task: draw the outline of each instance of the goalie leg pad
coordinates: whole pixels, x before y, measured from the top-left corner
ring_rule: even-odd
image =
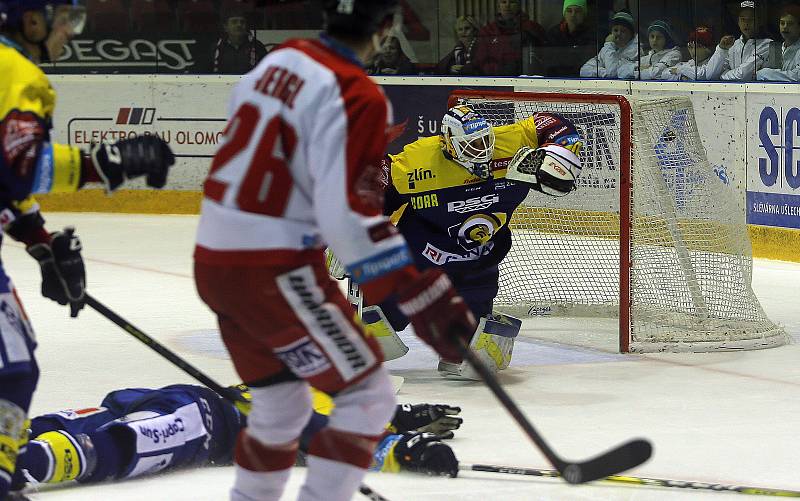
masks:
[[[514,342],[522,326],[522,321],[509,315],[501,314],[492,314],[481,318],[477,329],[470,343],[470,348],[485,365],[495,373],[508,367],[512,357]],[[466,361],[457,363],[440,360],[438,370],[444,377],[453,377],[480,381],[480,377]]]
[[[367,335],[375,338],[383,352],[385,361],[393,360],[404,356],[409,350],[408,346],[402,341],[387,319],[380,306],[375,305],[363,308],[362,313],[362,320]]]

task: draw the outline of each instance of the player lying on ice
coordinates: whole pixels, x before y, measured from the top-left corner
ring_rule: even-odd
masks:
[[[236,437],[245,425],[250,404],[232,404],[205,387],[193,385],[172,385],[157,389],[125,389],[113,391],[105,396],[99,407],[76,410],[67,410],[34,417],[31,422],[30,441],[19,457],[19,467],[14,479],[14,489],[22,489],[26,483],[57,483],[75,480],[86,483],[132,478],[184,467],[232,464]],[[440,441],[451,437],[462,422],[459,408],[446,405],[419,404],[415,405],[398,405],[393,419],[373,456],[372,471],[398,472],[402,470],[456,476],[458,463],[450,447]],[[313,391],[314,412],[301,437],[301,451],[314,433],[325,426],[333,401],[323,393]],[[249,402],[249,388],[240,384],[237,388]]]
[[[401,153],[387,156],[384,165],[387,183],[384,210],[393,220],[407,241],[416,264],[420,269],[437,267],[445,271],[480,323],[469,344],[489,367],[495,370],[505,369],[510,363],[514,341],[522,322],[512,316],[492,314],[493,301],[498,292],[499,265],[511,248],[512,236],[508,223],[514,211],[533,190],[549,196],[562,197],[574,190],[581,170],[580,151],[583,141],[572,122],[559,114],[541,112],[512,124],[494,127],[479,113],[469,106],[461,105],[449,109],[443,118],[440,135],[422,138],[405,146]],[[379,340],[387,361],[402,356],[409,350],[396,334],[410,323],[396,305],[396,298],[390,297],[376,305],[363,307],[362,318],[368,330]],[[477,378],[467,364],[457,360],[440,360],[439,369],[444,375]],[[329,270],[334,278],[344,278],[344,272],[329,252]]]
[[[0,227],[0,243],[5,235],[24,244],[27,251],[40,264],[42,295],[70,308],[70,315],[75,318],[85,303],[85,267],[80,255],[81,243],[71,227],[55,232],[48,231],[34,196],[49,193],[72,193],[92,183],[102,183],[109,195],[131,179],[142,177],[148,186],[159,189],[165,186],[169,170],[176,160],[168,145],[157,136],[140,136],[111,143],[95,143],[84,151],[73,145],[55,143],[52,131],[57,95],[49,79],[37,64],[44,61],[58,59],[69,39],[81,32],[86,19],[86,11],[78,0],[0,0]],[[36,336],[5,267],[0,263],[0,386],[0,499],[5,499],[15,468],[18,451],[23,444],[29,408],[39,377],[39,367],[36,356]]]

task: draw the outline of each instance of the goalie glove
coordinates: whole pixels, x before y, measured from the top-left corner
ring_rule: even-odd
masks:
[[[167,143],[157,136],[153,135],[144,135],[129,139],[125,139],[112,144],[101,143],[92,145],[89,152],[90,160],[108,193],[115,191],[125,180],[145,176],[147,185],[156,188],[162,188],[166,183],[169,168],[175,163],[175,157]]]
[[[564,147],[550,144],[536,149],[526,146],[521,147],[513,157],[507,169],[506,179],[529,184],[534,189],[548,195],[559,197],[566,195],[576,188],[576,181],[581,171],[581,163],[576,154]]]
[[[460,407],[455,407],[445,404],[404,404],[398,406],[394,417],[391,423],[391,429],[399,433],[418,431],[419,432],[429,432],[438,435],[443,439],[453,438],[453,431],[459,428],[463,422],[462,417],[457,417],[461,411]]]

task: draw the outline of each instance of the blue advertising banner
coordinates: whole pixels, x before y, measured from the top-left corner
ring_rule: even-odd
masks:
[[[760,95],[754,94],[748,102],[749,120],[748,126],[749,150],[747,172],[747,222],[751,224],[800,229],[800,107],[800,99],[794,94],[780,94]]]
[[[395,154],[401,152],[404,146],[422,137],[438,135],[441,120],[447,109],[448,98],[451,92],[457,89],[469,89],[475,87],[461,86],[435,85],[401,85],[383,84],[383,88],[393,107],[395,125],[392,131],[388,153]],[[481,90],[502,91],[513,91],[514,87],[508,86],[480,87]]]

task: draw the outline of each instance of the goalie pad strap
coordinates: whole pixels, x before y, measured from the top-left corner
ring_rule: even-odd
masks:
[[[366,332],[368,336],[372,336],[379,344],[383,352],[385,361],[393,360],[404,356],[409,350],[408,345],[407,347],[394,330],[380,307],[376,305],[363,308],[361,317]]]

